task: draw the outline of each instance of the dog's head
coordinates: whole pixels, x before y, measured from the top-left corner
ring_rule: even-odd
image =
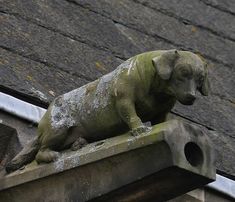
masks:
[[[192,105],[196,98],[196,89],[203,95],[207,97],[209,89],[209,84],[207,76],[207,70],[206,63],[202,61],[200,57],[195,54],[191,52],[185,51],[170,50],[163,53],[159,56],[152,59],[153,64],[156,69],[157,74],[159,75],[160,79],[164,80],[166,84],[166,92],[171,95],[175,96],[177,100],[181,103],[185,105]]]

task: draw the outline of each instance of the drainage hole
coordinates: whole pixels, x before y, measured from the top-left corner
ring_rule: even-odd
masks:
[[[193,166],[198,166],[202,165],[203,161],[203,153],[201,149],[196,143],[192,142],[188,142],[185,146],[184,151],[187,161]]]

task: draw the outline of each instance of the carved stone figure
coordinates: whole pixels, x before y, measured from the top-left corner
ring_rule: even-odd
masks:
[[[196,97],[196,90],[200,91],[202,95],[207,95],[209,86],[206,65],[198,55],[187,51],[167,50],[160,50],[140,54],[131,58],[124,62],[113,71],[92,82],[72,91],[58,97],[51,103],[47,111],[38,125],[38,137],[34,140],[8,164],[6,170],[10,172],[32,161],[36,157],[37,163],[46,162],[50,162],[56,160],[60,151],[69,148],[75,150],[80,148],[88,142],[99,140],[114,136],[129,130],[133,136],[151,130],[142,123],[150,120],[153,125],[164,121],[168,112],[172,109],[177,100],[184,105],[192,105]]]

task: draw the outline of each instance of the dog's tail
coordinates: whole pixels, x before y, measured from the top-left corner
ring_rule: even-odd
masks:
[[[40,146],[39,142],[38,137],[35,137],[25,146],[21,152],[17,155],[7,164],[5,170],[6,168],[7,173],[13,172],[14,171],[29,163],[33,161],[36,155],[40,148]]]

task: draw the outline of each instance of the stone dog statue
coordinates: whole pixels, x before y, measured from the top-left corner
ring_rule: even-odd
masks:
[[[9,173],[32,161],[36,157],[37,163],[54,161],[58,158],[59,151],[69,148],[73,150],[79,149],[87,143],[117,135],[129,130],[133,136],[150,130],[142,123],[150,120],[153,125],[164,121],[168,112],[171,110],[177,100],[184,105],[192,105],[196,97],[196,89],[203,95],[207,95],[209,86],[206,65],[198,55],[187,51],[167,50],[160,50],[140,54],[129,59],[123,63],[110,73],[98,79],[79,88],[58,97],[51,103],[47,111],[39,123],[38,128],[38,137],[30,142],[5,168]]]

